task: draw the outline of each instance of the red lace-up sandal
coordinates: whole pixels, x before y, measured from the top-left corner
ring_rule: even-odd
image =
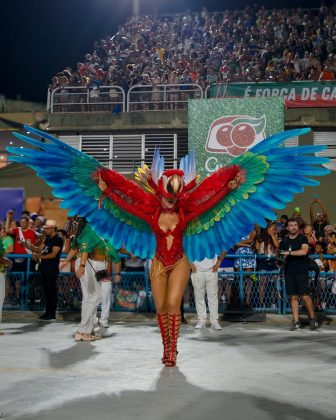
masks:
[[[181,314],[179,313],[177,314],[169,314],[169,329],[170,343],[170,347],[169,351],[168,358],[165,364],[168,367],[172,367],[176,365],[177,347],[177,341],[179,333],[181,321]]]
[[[166,313],[162,314],[157,314],[157,321],[160,329],[162,340],[163,348],[163,352],[162,363],[165,364],[168,359],[169,351],[170,338],[169,335],[169,326],[168,315],[169,314]]]

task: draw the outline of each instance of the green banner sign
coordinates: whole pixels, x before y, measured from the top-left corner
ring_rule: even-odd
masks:
[[[315,81],[313,82],[271,83],[273,82],[257,83],[232,83],[217,85],[213,85],[209,88],[208,97],[213,98],[249,98],[253,97],[257,98],[278,97],[283,97],[285,101],[285,106],[289,108],[310,107],[336,107],[336,86],[335,82],[326,81],[324,82]]]
[[[279,97],[274,98],[224,99],[210,99],[190,100],[188,109],[189,115],[188,141],[190,150],[195,149],[197,169],[202,178],[208,175],[228,163],[235,157],[240,155],[267,137],[284,130],[284,114],[283,99]]]

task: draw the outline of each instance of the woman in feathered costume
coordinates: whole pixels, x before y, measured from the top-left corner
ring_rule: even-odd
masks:
[[[265,219],[277,219],[273,209],[280,209],[293,199],[293,194],[304,191],[304,186],[319,185],[318,181],[308,179],[307,175],[325,175],[329,170],[313,165],[326,163],[329,159],[304,155],[321,151],[323,147],[311,146],[284,148],[278,147],[285,139],[307,133],[309,129],[292,130],[267,138],[198,184],[194,154],[187,155],[181,161],[179,170],[164,170],[164,160],[156,149],[151,168],[144,167],[138,170],[136,178],[145,188],[114,171],[104,168],[98,161],[74,149],[46,133],[27,127],[29,131],[52,142],[43,143],[14,132],[16,137],[37,147],[36,149],[7,148],[14,155],[9,159],[30,165],[54,190],[54,195],[63,199],[62,207],[69,209],[69,215],[78,214],[86,218],[99,235],[110,240],[115,248],[125,247],[129,252],[142,258],[154,258],[151,271],[151,285],[164,347],[162,361],[166,366],[175,366],[180,322],[180,304],[189,276],[189,261],[200,260],[218,255],[251,231],[254,224],[265,226]]]

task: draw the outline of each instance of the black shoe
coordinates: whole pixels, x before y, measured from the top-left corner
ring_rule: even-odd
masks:
[[[299,331],[301,328],[300,322],[293,322],[292,327],[291,325],[290,331]]]
[[[314,330],[318,329],[319,325],[316,319],[317,318],[312,318],[309,320],[310,330]]]
[[[41,316],[40,315],[39,320],[46,321],[56,321],[56,319],[55,315],[47,315],[45,314]]]

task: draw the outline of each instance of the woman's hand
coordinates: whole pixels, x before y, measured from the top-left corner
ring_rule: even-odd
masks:
[[[98,186],[101,190],[103,192],[107,189],[107,185],[105,181],[103,181],[100,174],[99,175],[98,179],[99,183],[98,181]]]
[[[228,184],[229,189],[234,190],[232,189],[236,189],[240,184],[241,180],[241,175],[239,172],[236,177],[235,176],[234,180],[230,181]]]

